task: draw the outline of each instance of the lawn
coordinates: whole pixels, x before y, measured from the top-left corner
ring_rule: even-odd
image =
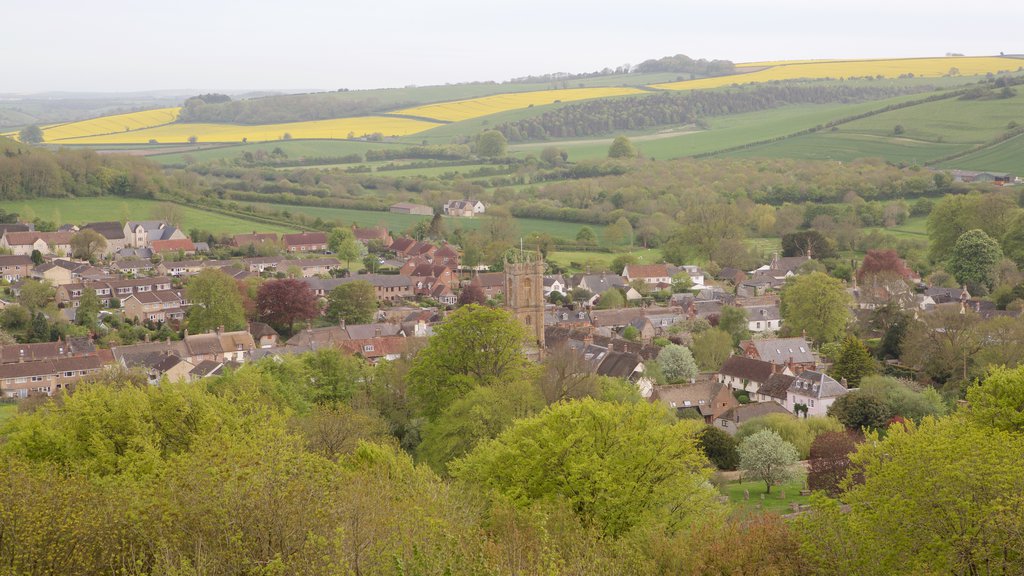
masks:
[[[0,405],[0,426],[7,420],[13,417],[17,412],[17,404],[13,403],[3,402]]]
[[[799,477],[782,485],[773,486],[770,494],[765,494],[763,501],[760,496],[765,493],[765,483],[761,481],[728,482],[719,486],[720,493],[729,497],[730,502],[736,506],[738,512],[771,512],[781,514],[786,514],[792,512],[790,505],[796,503],[803,505],[809,503],[810,496],[800,496],[799,491],[805,488],[805,474],[801,473]],[[749,499],[745,499],[745,491],[749,492]],[[779,498],[784,494],[786,498]]]
[[[554,251],[548,254],[548,260],[573,272],[585,272],[588,267],[593,271],[602,271],[610,269],[611,261],[622,253],[575,251]],[[662,261],[662,256],[659,249],[638,249],[631,252],[637,257],[638,263],[657,263]]]
[[[3,209],[18,213],[28,221],[36,217],[62,224],[81,224],[98,221],[159,219],[161,207],[166,203],[154,200],[114,197],[59,199],[51,198],[6,202]],[[266,232],[296,232],[295,228],[253,221],[174,204],[174,208],[181,216],[180,226],[184,230],[195,228],[209,230],[217,233],[236,234],[258,230]]]

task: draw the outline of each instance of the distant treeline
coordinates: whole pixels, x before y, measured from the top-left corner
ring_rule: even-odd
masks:
[[[335,93],[300,94],[241,100],[208,102],[201,98],[188,99],[182,109],[177,121],[184,122],[205,122],[247,124],[281,123],[286,122],[319,120],[373,114],[400,107],[405,104],[388,103],[373,97],[357,99],[348,96],[341,98]]]
[[[703,76],[721,76],[735,73],[735,66],[733,62],[726,60],[710,60],[701,59],[695,60],[683,54],[678,54],[674,56],[668,56],[658,59],[649,59],[631,68],[631,73],[658,73],[662,72],[677,73],[688,73]]]
[[[681,125],[699,122],[702,118],[757,111],[793,104],[806,104],[843,103],[883,99],[905,94],[932,91],[930,86],[901,87],[889,86],[870,86],[777,84],[717,91],[668,92],[611,99],[597,99],[563,106],[538,116],[496,125],[495,129],[501,131],[510,142],[592,136],[671,125]]]
[[[53,153],[44,149],[11,147],[5,149],[0,156],[0,200],[15,200],[45,197],[57,197],[113,195],[136,197],[153,197],[157,193],[169,188],[161,168],[146,159],[123,155],[101,155],[89,150],[59,150]]]

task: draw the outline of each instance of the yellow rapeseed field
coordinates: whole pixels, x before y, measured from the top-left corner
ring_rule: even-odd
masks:
[[[149,110],[145,111],[107,116],[81,121],[49,126],[43,128],[44,141],[49,142],[70,138],[89,136],[96,136],[145,129],[171,123],[177,119],[180,108],[175,107]]]
[[[715,88],[732,84],[808,78],[828,78],[876,76],[880,75],[889,78],[911,73],[919,77],[939,77],[948,74],[953,67],[962,75],[978,75],[1003,71],[1015,71],[1024,65],[1024,59],[997,57],[943,57],[939,58],[919,58],[876,60],[842,60],[788,64],[781,63],[762,70],[742,74],[653,85],[654,89],[685,90]],[[752,67],[751,63],[742,66]]]
[[[201,143],[241,142],[243,138],[251,142],[279,140],[287,134],[296,139],[345,139],[351,135],[358,137],[378,132],[386,136],[402,136],[412,134],[436,127],[441,124],[426,121],[380,116],[370,116],[325,120],[259,125],[241,125],[198,123],[177,123],[140,130],[102,135],[67,138],[51,142],[59,144],[145,144],[153,140],[159,143],[186,143],[192,135]]]
[[[643,93],[643,90],[623,87],[597,87],[501,94],[471,99],[425,105],[394,111],[393,113],[453,122],[461,121],[507,111],[555,103],[557,101],[565,102],[608,97]]]

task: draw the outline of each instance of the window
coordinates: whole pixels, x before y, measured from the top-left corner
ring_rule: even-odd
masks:
[[[364,345],[363,347],[363,351],[366,352],[373,352],[374,350],[374,346],[372,345]]]
[[[32,376],[31,379],[32,382],[38,382],[43,380],[44,379],[40,376]]]
[[[72,377],[74,376],[74,372],[72,371],[66,371],[64,374],[65,377]]]

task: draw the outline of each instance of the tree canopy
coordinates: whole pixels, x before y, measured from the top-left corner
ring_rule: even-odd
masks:
[[[818,344],[836,341],[843,335],[850,315],[848,305],[850,298],[842,282],[821,272],[815,272],[810,274],[791,277],[782,290],[780,311],[784,322],[784,327],[791,333],[798,334],[805,330],[808,337]]]
[[[188,314],[188,327],[194,333],[210,332],[222,326],[226,331],[243,330],[246,326],[245,314],[241,298],[234,279],[218,269],[207,268],[190,278],[186,287],[186,297],[191,303]]]

